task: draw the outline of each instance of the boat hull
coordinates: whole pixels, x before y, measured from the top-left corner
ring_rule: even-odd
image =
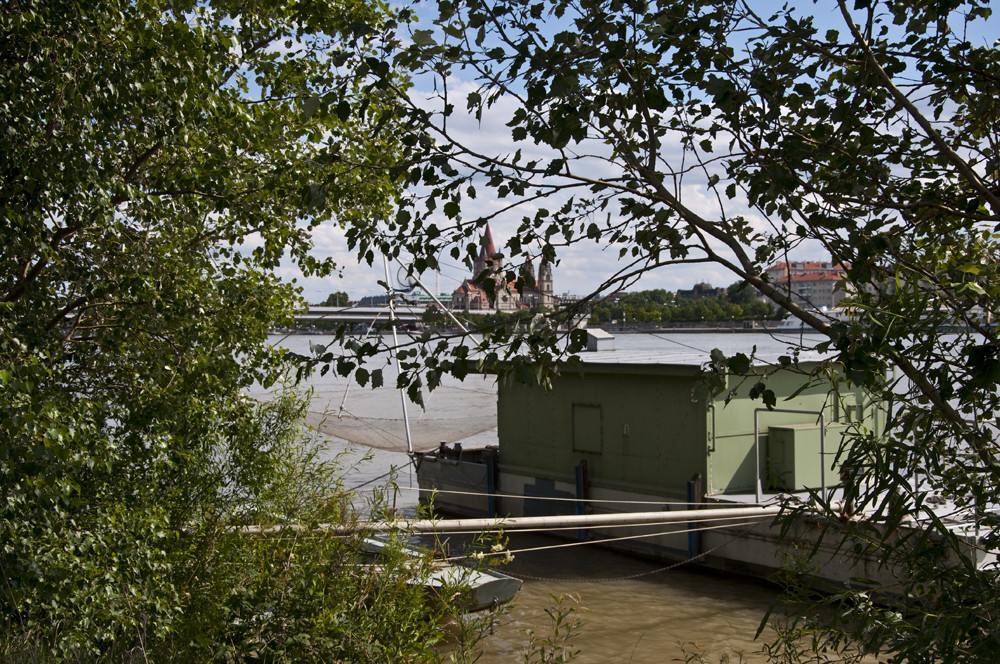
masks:
[[[576,488],[573,484],[512,473],[499,472],[503,516],[511,517],[617,513],[656,510],[670,511],[697,508],[703,520],[670,524],[649,524],[620,527],[589,527],[553,532],[555,536],[600,542],[601,546],[670,563],[685,563],[736,574],[774,580],[776,576],[791,573],[808,578],[817,586],[868,588],[890,588],[898,585],[898,571],[889,567],[879,555],[857,549],[834,532],[839,524],[827,522],[824,517],[806,512],[789,520],[772,517],[750,521],[715,517],[712,511],[753,504],[753,496],[707,496],[702,504],[689,505],[682,496],[663,496],[589,486],[586,501],[574,500]],[[960,564],[960,555],[981,567],[996,559],[978,547],[974,534],[958,533],[958,539],[964,548],[961,554],[955,553],[943,564]],[[426,477],[427,484],[446,491],[461,484],[463,492],[471,490],[467,483],[468,475],[460,464],[435,467],[453,470],[458,478],[453,482],[448,472]],[[476,504],[469,509],[460,501],[451,501],[445,506],[436,503],[437,509],[454,515],[475,517],[483,515]],[[919,526],[898,529],[899,538],[918,531]]]

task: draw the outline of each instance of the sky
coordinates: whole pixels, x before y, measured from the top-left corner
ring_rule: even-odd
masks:
[[[278,272],[283,280],[294,281],[302,288],[305,301],[315,304],[322,303],[331,292],[344,291],[353,300],[386,292],[379,282],[385,280],[385,268],[377,257],[374,265],[360,264],[348,249],[344,230],[334,223],[327,223],[313,231],[314,254],[322,258],[331,257],[341,269],[337,274],[322,278],[306,278],[294,267],[286,264]],[[619,268],[618,248],[610,249],[599,243],[582,243],[558,250],[558,262],[552,270],[555,294],[587,295]],[[707,282],[715,286],[727,286],[737,279],[720,266],[701,264],[694,266],[668,266],[649,273],[627,290],[664,289],[670,291],[689,289],[696,283]],[[512,151],[508,131],[502,118],[488,119],[481,124],[469,117],[449,119],[449,130],[462,141],[484,149],[491,148],[501,153]],[[429,289],[441,293],[450,293],[472,274],[469,267],[447,256],[439,258],[442,270],[423,274],[421,279]],[[529,205],[512,214],[496,218],[490,225],[495,244],[500,249],[516,230],[520,218],[526,213],[533,212],[536,206]],[[685,204],[709,218],[719,213],[703,184],[691,183],[683,186]],[[487,197],[485,188],[482,194],[463,208],[463,217],[470,218],[495,211],[505,202]],[[821,249],[805,250],[792,257],[801,260],[830,260]],[[395,279],[399,263],[388,266],[391,278]],[[452,88],[460,88],[460,81],[452,81]],[[550,208],[558,206],[549,201],[546,206]],[[749,209],[739,210],[753,217]],[[505,112],[498,108],[497,116]]]
[[[303,297],[310,303],[320,303],[333,291],[346,291],[352,300],[385,292],[378,282],[385,279],[384,267],[379,259],[374,266],[359,264],[347,247],[344,230],[333,224],[326,224],[314,232],[314,253],[321,258],[332,257],[340,268],[339,274],[324,278],[306,278],[291,266],[283,266],[278,273],[283,280],[296,282],[303,290]],[[600,243],[583,243],[559,250],[559,261],[553,270],[555,292],[582,295],[592,292],[619,267],[617,248],[610,251]],[[481,122],[460,113],[465,104],[456,101],[456,114],[449,119],[449,131],[465,144],[475,145],[480,152],[502,154],[514,150],[508,127],[503,126],[514,109],[509,103],[499,102]],[[665,266],[646,274],[628,290],[661,289],[672,291],[690,288],[697,283],[706,282],[716,286],[728,286],[736,278],[722,267],[709,264]],[[448,257],[440,259],[442,267],[439,273],[425,273],[421,278],[430,289],[449,294],[471,275],[468,267]],[[685,205],[707,218],[719,217],[718,205],[703,182],[688,180],[681,185],[680,192]],[[496,246],[502,247],[514,231],[521,216],[532,210],[529,206],[512,214],[499,217],[490,223]],[[484,196],[487,190],[482,189],[480,196],[463,209],[463,217],[470,218],[496,210],[504,202]],[[833,3],[821,3],[806,10],[821,14],[817,22],[846,31]],[[789,258],[796,260],[829,261],[829,257],[818,244],[803,244]],[[726,209],[726,214],[744,214],[757,228],[766,229],[766,221],[736,200],[735,207]],[[471,84],[460,76],[452,76],[447,84],[455,99],[464,99],[464,93],[472,89]],[[432,94],[429,86],[418,81],[410,97],[419,100]],[[527,154],[534,146],[527,141],[517,146]],[[390,277],[395,278],[399,265],[389,266]],[[599,170],[603,166],[598,158],[591,167]]]

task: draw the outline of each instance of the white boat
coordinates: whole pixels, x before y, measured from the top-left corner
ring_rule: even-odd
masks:
[[[772,331],[779,333],[804,333],[809,334],[814,333],[818,333],[818,331],[793,315],[789,314]],[[851,319],[851,314],[849,310],[845,308],[841,308],[827,309],[826,307],[813,311],[820,317],[831,323],[840,322],[849,322]]]
[[[510,601],[515,597],[522,584],[520,580],[490,569],[477,569],[435,560],[431,562],[431,570],[425,581],[425,588],[432,594],[453,601],[457,597],[461,609],[468,612],[475,612],[493,608]],[[366,553],[371,554],[376,561],[386,546],[386,542],[376,538],[364,538],[362,546]],[[403,546],[401,551],[410,558],[421,559],[428,554],[415,548]]]

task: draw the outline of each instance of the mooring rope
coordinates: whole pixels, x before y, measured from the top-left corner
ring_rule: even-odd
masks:
[[[472,492],[452,490],[426,489],[415,487],[401,487],[401,489],[428,493],[473,496],[486,498],[490,497],[511,499],[549,501],[556,502],[626,504],[648,505],[703,506],[718,506],[722,504],[730,504],[717,501],[696,502],[663,500],[653,501],[627,500],[590,498],[570,498],[543,496],[530,496],[515,494],[506,494],[500,493],[488,494],[480,492]],[[747,506],[757,506],[757,503],[748,503]]]
[[[501,526],[496,532],[537,533],[545,533],[566,531],[595,530],[607,530],[615,528],[640,528],[678,524],[676,520],[636,523],[617,523],[588,526],[584,525],[549,526],[534,528],[519,528],[515,531],[504,531]],[[762,516],[758,514],[751,514],[743,516],[703,517],[694,518],[687,522],[707,523],[727,521],[753,521],[762,520]],[[468,534],[470,530],[434,530],[435,535],[451,535]],[[664,533],[655,533],[634,536],[636,537],[655,536],[664,534],[694,532],[701,529],[695,528],[682,531],[668,531]],[[705,510],[703,514],[710,515],[713,510]],[[498,555],[505,555],[501,551]]]
[[[653,570],[615,577],[589,578],[570,578],[542,577],[504,569],[503,573],[509,576],[523,580],[564,583],[604,583],[630,580],[668,571],[693,563],[723,548],[750,531],[756,523],[752,523],[743,530],[732,536],[722,543],[712,548],[687,559],[670,564]],[[608,540],[596,540],[525,549],[518,551],[510,551],[511,555],[521,552],[531,552],[548,548],[556,548],[594,543],[601,543],[616,540],[613,538]],[[674,534],[685,534],[691,532],[713,530],[732,526],[723,525],[682,531],[671,531],[648,536]],[[505,555],[505,553],[498,553],[497,555]]]

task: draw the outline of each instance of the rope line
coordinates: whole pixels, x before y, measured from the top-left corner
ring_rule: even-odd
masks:
[[[659,522],[586,525],[556,526],[529,528],[505,529],[501,523],[495,528],[487,528],[480,532],[533,533],[545,533],[561,531],[598,530],[606,530],[616,528],[637,528],[670,525],[680,523],[676,521],[657,521]],[[765,518],[760,515],[753,514],[741,516],[715,517],[705,518],[699,517],[686,522],[707,523],[729,521],[756,521]],[[438,535],[450,535],[469,534],[469,530],[435,530],[434,533]],[[699,528],[690,528],[686,531],[677,532],[691,532],[699,530]],[[636,537],[657,535],[656,534],[637,535]],[[705,510],[705,514],[710,514],[712,510]],[[505,555],[501,553],[497,555]]]
[[[720,506],[720,501],[704,502],[672,501],[668,500],[654,501],[568,498],[541,496],[527,496],[515,494],[505,494],[501,493],[489,494],[478,492],[468,492],[451,490],[427,489],[416,487],[409,487],[408,490],[430,493],[473,496],[485,498],[491,497],[500,498],[562,502],[574,502],[622,504],[657,505],[667,505],[686,506],[690,505],[709,506]],[[765,504],[746,503],[747,506],[761,506]]]
[[[703,349],[692,346],[675,340],[656,333],[648,333],[650,336],[676,344],[703,354],[708,354],[709,352]]]
[[[536,576],[520,572],[504,571],[503,573],[519,579],[549,582],[572,583],[602,583],[615,582],[635,579],[672,570],[697,561],[718,551],[749,532],[755,524],[751,523],[748,527],[730,537],[719,545],[689,558],[656,569],[634,574],[615,577],[594,578],[561,578]],[[615,539],[598,541],[571,543],[564,545],[554,545],[550,547],[538,547],[534,549],[525,549],[521,551],[530,551],[594,543],[600,543],[606,541],[615,541]],[[670,531],[659,535],[674,534],[684,534],[691,531]],[[702,531],[724,528],[732,526],[715,526],[702,529]],[[517,552],[511,550],[512,554]]]
[[[375,482],[386,478],[399,472],[400,468],[393,466],[389,471],[377,477],[364,482],[358,485],[349,488],[350,492],[364,487]],[[405,487],[396,486],[395,489],[401,489]]]
[[[479,558],[481,553],[483,558],[488,557],[505,557],[508,553],[515,554],[581,546],[596,544],[604,544],[630,540],[650,538],[671,535],[681,535],[693,532],[700,532],[733,527],[734,524],[722,524],[696,529],[689,528],[678,530],[670,530],[617,537],[572,542],[519,549],[513,549],[494,552],[480,552],[475,554],[450,557],[442,559],[448,561],[459,561]],[[751,528],[757,522],[750,522]],[[757,521],[764,520],[758,516]],[[600,528],[594,525],[591,529]],[[576,530],[584,529],[577,526]]]

